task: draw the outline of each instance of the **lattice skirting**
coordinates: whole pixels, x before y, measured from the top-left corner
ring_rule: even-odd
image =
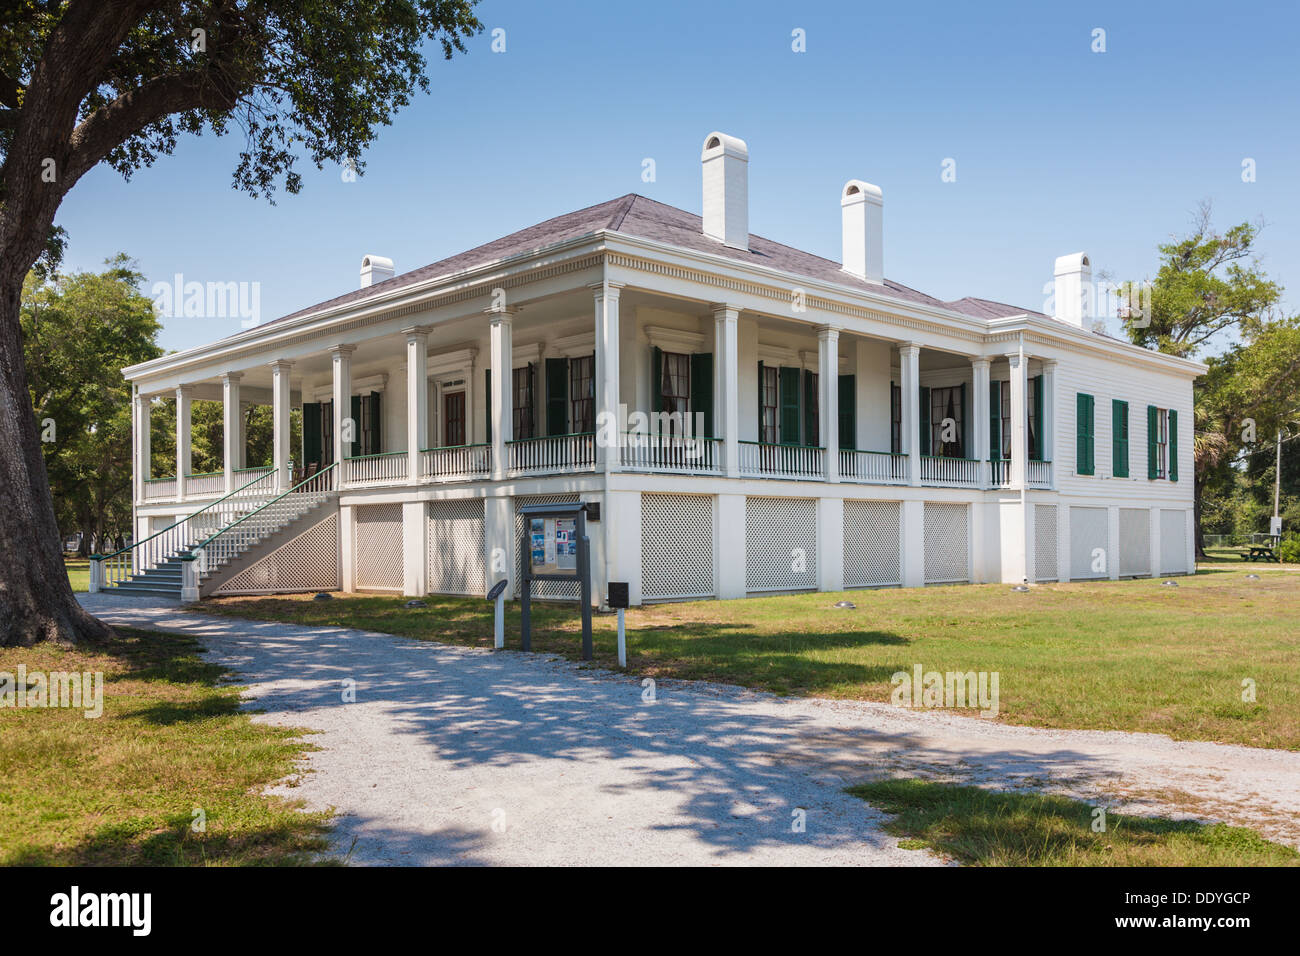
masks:
[[[1150,574],[1150,510],[1143,508],[1122,508],[1119,512],[1119,575],[1124,576],[1146,576]]]
[[[518,496],[513,498],[515,513],[513,549],[515,553],[514,590],[516,597],[521,592],[519,583],[522,579],[522,565],[523,555],[520,548],[520,541],[524,531],[524,518],[519,513],[520,507],[535,504],[581,501],[581,496],[576,493],[546,495]],[[576,582],[535,581],[532,588],[532,598],[537,599],[568,600],[578,601],[580,597],[580,584]],[[593,537],[594,529],[589,527],[588,538]]]
[[[845,588],[896,586],[901,583],[901,506],[899,502],[855,500],[845,500],[843,504],[843,564],[844,584]]]
[[[1188,573],[1186,520],[1187,513],[1183,511],[1161,509],[1160,514],[1160,531],[1161,573]]]
[[[403,591],[404,582],[403,509],[400,503],[361,505],[355,507],[354,536],[354,587],[359,590]]]
[[[315,525],[241,571],[212,593],[226,595],[336,590],[340,587],[339,532],[339,515],[334,511]]]
[[[714,498],[706,495],[647,494],[641,497],[642,525],[642,594],[645,599],[675,599],[695,597],[710,597],[714,595],[713,556]]]
[[[1058,550],[1057,517],[1058,507],[1054,504],[1035,504],[1034,510],[1035,560],[1034,570],[1035,580],[1039,582],[1058,580]]]
[[[970,581],[969,534],[969,506],[965,504],[926,502],[924,506],[924,552],[925,584],[961,583]]]
[[[1070,510],[1070,533],[1071,579],[1098,579],[1108,577],[1110,564],[1113,559],[1109,539],[1108,510],[1104,508],[1071,506]]]
[[[427,525],[426,534],[428,569],[428,589],[430,593],[467,594],[482,596],[486,590],[485,557],[485,498],[468,498],[431,501],[427,503],[426,515]]]
[[[816,501],[809,499],[747,497],[746,502],[746,589],[751,592],[816,589],[817,536],[816,531]]]

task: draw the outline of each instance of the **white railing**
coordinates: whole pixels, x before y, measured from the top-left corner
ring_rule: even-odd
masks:
[[[840,450],[839,455],[841,481],[880,484],[908,484],[907,468],[908,455],[858,450]]]
[[[521,440],[507,443],[509,471],[513,475],[532,475],[591,470],[595,467],[596,460],[595,435],[588,433]]]
[[[344,458],[342,480],[344,485],[357,486],[404,483],[407,478],[409,456],[406,451]]]
[[[775,477],[800,480],[818,480],[824,477],[824,449],[814,446],[787,445],[750,442],[739,442],[739,470],[743,477]]]
[[[224,473],[219,472],[215,473],[194,474],[186,476],[186,497],[201,497],[222,496],[225,492]]]
[[[488,478],[491,466],[491,446],[486,444],[448,446],[420,451],[420,477],[437,481],[460,481]]]
[[[1031,488],[1052,488],[1052,463],[1048,461],[1031,460],[1027,462],[1026,485]],[[1004,488],[1011,487],[1013,482],[1011,461],[1006,459],[996,459],[989,462],[991,473],[991,486],[995,488]]]
[[[1007,459],[991,459],[988,463],[990,467],[991,481],[991,486],[995,488],[1009,487],[1011,483],[1011,462]]]
[[[234,485],[241,490],[235,493],[247,495],[269,493],[275,491],[275,468],[268,466],[261,466],[234,470]]]
[[[1050,488],[1052,484],[1052,463],[1048,461],[1028,460],[1027,482],[1030,487],[1039,488]]]
[[[972,459],[930,456],[921,456],[921,482],[925,485],[968,487],[979,487],[980,462]]]
[[[177,491],[177,484],[175,476],[170,478],[146,479],[143,492],[145,500],[161,500],[174,499]]]
[[[654,435],[643,433],[629,433],[624,435],[623,444],[620,448],[620,466],[633,471],[698,474],[717,474],[721,471],[722,440],[707,438],[687,438],[671,435]]]

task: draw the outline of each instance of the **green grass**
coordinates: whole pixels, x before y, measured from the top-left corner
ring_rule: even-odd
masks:
[[[65,558],[65,565],[73,592],[86,592],[89,588],[89,560],[78,558]]]
[[[48,643],[31,648],[0,648],[0,671],[15,674],[22,663],[28,672],[103,671],[103,716],[88,720],[82,711],[63,708],[3,708],[0,716],[0,865],[223,865],[308,863],[324,845],[328,814],[303,814],[294,803],[262,795],[261,789],[294,773],[296,760],[308,747],[295,730],[253,724],[247,712],[238,711],[238,688],[221,682],[229,672],[198,657],[199,645],[186,637],[120,628],[118,638],[92,649],[70,651]],[[196,807],[206,812],[206,833],[192,830]]]
[[[1093,806],[1057,796],[995,792],[976,787],[927,782],[914,779],[889,779],[852,787],[847,791],[894,817],[885,824],[886,831],[899,837],[902,849],[929,849],[968,865],[1000,866],[1300,866],[1300,852],[1266,840],[1247,828],[1106,813],[1104,832],[1094,832]]]
[[[1261,580],[1246,580],[1250,567],[1217,569],[1179,579],[1179,588],[1164,588],[1158,580],[1043,585],[1021,594],[1000,585],[826,593],[649,606],[627,612],[629,670],[637,675],[719,681],[785,694],[889,701],[892,674],[920,665],[935,671],[997,671],[1000,675],[1000,720],[1030,726],[1158,732],[1180,739],[1214,741],[1300,750],[1300,574],[1270,565],[1255,569]],[[425,609],[406,609],[402,597],[345,595],[327,603],[289,597],[209,600],[205,611],[301,624],[347,626],[470,646],[491,647],[491,609],[483,600],[429,596]],[[580,652],[579,618],[571,608],[535,604],[533,650],[575,658]],[[613,615],[595,618],[596,663],[616,666]],[[507,647],[518,648],[518,605],[507,608]],[[1242,681],[1255,681],[1256,702],[1242,702]],[[857,603],[857,611],[832,608],[843,597]]]

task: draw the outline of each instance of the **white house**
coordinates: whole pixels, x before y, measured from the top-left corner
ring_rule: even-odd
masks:
[[[1055,261],[1055,316],[970,297],[946,303],[884,278],[882,190],[856,178],[812,214],[842,216],[842,263],[749,234],[746,143],[717,132],[703,142],[703,217],[633,194],[557,217],[440,262],[395,276],[392,260],[367,254],[356,290],[213,343],[125,369],[135,391],[135,508],[138,545],[97,564],[96,586],[212,594],[323,590],[481,594],[500,577],[518,580],[521,505],[550,500],[584,500],[600,507],[589,524],[595,597],[603,603],[606,581],[629,581],[631,603],[773,592],[976,582],[1031,582],[1186,573],[1193,568],[1192,383],[1205,366],[1139,348],[1084,327],[1092,276],[1086,254],[1065,255]],[[197,398],[226,402],[224,472],[190,475],[189,404]],[[156,396],[177,398],[176,477],[150,480],[150,408]],[[274,406],[274,467],[245,469],[240,410],[248,402]],[[302,442],[290,445],[292,409],[302,409]]]

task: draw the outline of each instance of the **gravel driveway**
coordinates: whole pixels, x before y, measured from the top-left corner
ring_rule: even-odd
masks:
[[[1010,788],[1051,789],[1109,807],[1240,823],[1300,847],[1300,754],[1205,743],[1178,743],[1157,735],[1022,728],[950,714],[908,712],[885,704],[778,698],[722,685],[660,681],[651,702],[637,679],[543,656],[465,648],[353,630],[294,626],[201,615],[168,605],[106,595],[82,595],[83,604],[111,623],[188,633],[206,644],[209,659],[239,670],[260,721],[313,728],[316,745],[296,786],[274,789],[315,809],[336,808],[335,852],[368,864],[925,865],[943,862],[926,853],[902,850],[880,828],[881,814],[841,790],[847,784],[896,771]],[[355,682],[355,703],[343,702],[347,681]]]

